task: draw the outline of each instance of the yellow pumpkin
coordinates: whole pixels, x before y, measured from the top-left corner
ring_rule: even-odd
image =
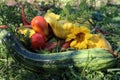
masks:
[[[88,48],[102,48],[110,50],[112,50],[112,48],[109,42],[106,40],[104,35],[100,34],[93,34],[93,37],[89,40],[93,42],[91,42],[92,44],[91,46],[90,44]]]
[[[72,23],[66,20],[60,20],[60,16],[56,14],[52,13],[47,13],[44,17],[49,24],[53,31],[53,32],[56,36],[57,37],[61,38],[62,39],[66,39],[68,34],[69,34],[72,28],[77,26],[79,25],[75,23],[75,24]]]

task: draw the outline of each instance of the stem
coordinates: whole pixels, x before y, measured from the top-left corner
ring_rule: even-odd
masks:
[[[32,26],[30,25],[26,25],[23,27],[32,29]]]
[[[24,6],[22,4],[22,12],[21,10],[22,14],[21,12],[22,20],[24,25],[30,25],[30,22],[28,22],[25,16],[24,10]]]
[[[4,29],[9,27],[6,25],[2,25],[1,24],[0,29]]]
[[[114,52],[114,54],[118,54],[118,53],[120,50],[120,45]]]
[[[120,68],[116,68],[114,69],[108,69],[107,71],[109,72],[113,72],[120,71]]]

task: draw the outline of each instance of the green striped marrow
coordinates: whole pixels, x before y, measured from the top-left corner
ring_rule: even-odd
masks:
[[[25,68],[29,69],[33,71],[42,72],[52,72],[60,70],[60,71],[68,69],[69,67],[73,67],[79,70],[87,69],[92,70],[104,70],[108,68],[114,67],[116,62],[117,58],[114,58],[112,54],[111,54],[107,51],[103,49],[99,48],[90,49],[78,50],[73,51],[59,52],[54,53],[50,54],[38,54],[30,51],[25,48],[20,42],[14,34],[10,33],[9,33],[4,37],[3,42],[5,43],[7,50],[8,48],[9,53],[14,59],[20,63],[25,66]]]

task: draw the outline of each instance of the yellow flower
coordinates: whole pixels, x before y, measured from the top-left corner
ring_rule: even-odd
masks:
[[[88,44],[89,39],[92,37],[92,34],[90,34],[90,30],[86,27],[82,26],[83,27],[76,27],[74,26],[72,30],[71,28],[71,33],[67,36],[66,41],[71,41],[70,47],[72,47],[78,49],[86,49]]]

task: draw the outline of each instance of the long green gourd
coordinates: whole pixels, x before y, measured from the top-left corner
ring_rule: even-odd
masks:
[[[8,33],[4,38],[2,41],[6,46],[7,50],[8,50],[10,55],[17,61],[20,63],[25,66],[25,68],[29,69],[33,71],[39,72],[44,71],[48,72],[52,72],[60,70],[64,70],[71,66],[74,67],[79,70],[87,69],[95,71],[96,70],[104,70],[108,68],[114,67],[117,60],[117,58],[114,58],[112,54],[111,54],[107,51],[103,49],[99,48],[89,49],[80,50],[70,51],[54,53],[46,54],[40,54],[32,52],[26,49],[20,42],[14,34],[10,33]]]

